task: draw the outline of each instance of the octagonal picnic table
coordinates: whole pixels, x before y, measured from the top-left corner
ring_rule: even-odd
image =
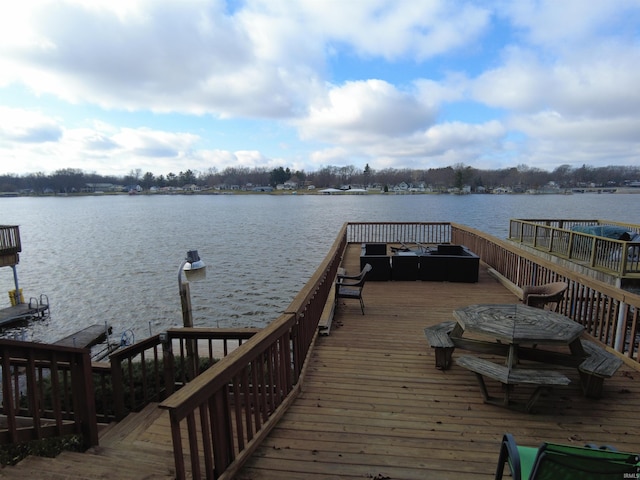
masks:
[[[578,366],[586,357],[580,338],[584,327],[558,313],[519,304],[477,304],[454,310],[453,315],[457,322],[450,334],[450,338],[456,347],[488,353],[506,356],[506,365],[501,365],[485,359],[468,355],[463,355],[455,360],[459,365],[472,371],[477,377],[485,402],[506,406],[511,404],[510,393],[513,386],[519,384],[529,384],[537,386],[524,406],[525,411],[530,411],[543,389],[548,389],[557,385],[567,385],[571,381],[557,370],[525,368],[518,368],[520,358],[559,365]],[[503,399],[498,399],[490,396],[484,380],[484,375],[497,380],[503,384]],[[564,353],[556,350],[539,349],[538,345],[553,345],[568,346],[568,352]],[[489,338],[489,341],[475,338],[470,338],[469,334]]]
[[[512,370],[517,364],[519,358],[567,366],[577,366],[583,361],[586,355],[580,340],[584,327],[561,314],[520,304],[476,304],[454,310],[453,315],[457,322],[450,336],[455,345],[463,348],[497,354],[507,355],[507,367]],[[537,349],[537,345],[565,345],[569,347],[569,353]],[[463,338],[464,332],[477,334],[495,340],[492,342]],[[523,345],[531,345],[535,348],[523,348]]]

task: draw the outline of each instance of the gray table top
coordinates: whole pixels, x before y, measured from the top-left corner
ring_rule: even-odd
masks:
[[[484,335],[512,344],[534,343],[539,344],[569,344],[576,340],[585,331],[583,326],[560,314],[550,311],[519,304],[476,304],[455,310],[453,314],[459,325],[467,332],[472,332]]]

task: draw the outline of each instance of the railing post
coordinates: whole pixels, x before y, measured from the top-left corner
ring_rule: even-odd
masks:
[[[122,420],[126,415],[124,396],[124,390],[121,359],[117,359],[111,358],[110,362],[111,364],[111,374],[113,394],[114,404],[114,413],[116,421]]]
[[[233,431],[231,427],[231,409],[229,408],[228,393],[228,387],[224,387],[215,394],[211,401],[211,405],[213,413],[213,424],[214,428],[213,435],[213,443],[216,447],[214,450],[214,462],[217,477],[228,468],[229,464],[233,461]],[[258,388],[255,384],[253,388]]]
[[[596,263],[596,255],[597,241],[597,237],[593,235],[592,242],[590,260],[590,267],[594,267]]]
[[[74,406],[76,410],[76,414],[79,418],[85,449],[99,444],[98,435],[97,420],[91,363],[89,350],[85,349],[80,353],[76,354],[72,366],[72,386],[74,402]]]
[[[174,393],[175,389],[174,360],[172,349],[172,343],[168,333],[162,333],[160,336],[163,354],[163,367],[165,390],[165,395],[168,396]]]

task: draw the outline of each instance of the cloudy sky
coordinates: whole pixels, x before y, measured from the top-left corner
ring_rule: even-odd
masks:
[[[291,0],[15,0],[0,3],[0,173],[50,173],[65,167],[111,175],[125,175],[136,169],[158,175],[190,169],[201,172],[233,166],[317,170],[327,165],[384,168],[432,168],[457,164],[494,169],[524,164],[548,170],[567,163],[572,166],[640,165],[640,2],[636,0]]]

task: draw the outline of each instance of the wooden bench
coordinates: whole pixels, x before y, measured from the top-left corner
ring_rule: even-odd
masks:
[[[329,336],[336,305],[336,282],[334,279],[330,290],[318,324],[318,331],[319,335]],[[338,268],[337,275],[345,275],[345,268]]]
[[[585,396],[593,398],[600,398],[602,395],[604,379],[609,378],[619,369],[623,362],[620,358],[593,342],[586,340],[581,340],[584,351],[588,355],[585,359],[578,367],[580,375],[583,392]]]
[[[475,374],[479,384],[483,398],[485,402],[502,406],[509,406],[511,402],[509,397],[512,386],[519,384],[528,384],[537,385],[524,407],[525,412],[529,412],[539,397],[543,389],[548,389],[556,385],[567,385],[571,382],[568,377],[554,370],[524,369],[510,369],[504,365],[497,364],[485,359],[469,355],[462,355],[455,360],[458,365],[471,371]],[[504,398],[500,399],[490,396],[484,380],[484,375],[503,384]]]
[[[435,349],[435,365],[437,369],[445,370],[450,368],[452,356],[455,346],[449,335],[457,323],[453,321],[447,321],[425,328],[424,333],[431,347]]]

